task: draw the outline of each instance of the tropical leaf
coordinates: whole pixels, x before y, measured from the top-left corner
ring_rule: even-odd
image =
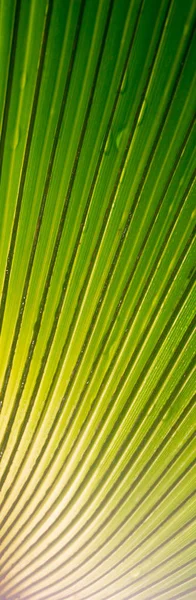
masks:
[[[190,0],[0,0],[0,123],[0,228],[1,426],[0,431],[1,473],[0,600],[27,599],[129,600],[195,598],[195,440],[194,436],[195,342],[194,324],[195,204],[194,172],[195,166],[195,4]]]

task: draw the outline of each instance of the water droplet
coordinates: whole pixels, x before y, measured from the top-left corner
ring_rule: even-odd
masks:
[[[157,304],[158,296],[159,295],[155,294],[154,295],[153,299],[151,303],[151,308],[155,306]]]
[[[189,31],[189,27],[187,23],[186,23],[184,27],[183,34],[184,38],[185,37],[187,36]]]
[[[120,93],[123,94],[126,92],[128,84],[128,69],[126,69],[122,82],[121,86]]]
[[[22,91],[25,87],[27,82],[27,74],[25,70],[22,74],[20,81],[20,88]]]
[[[123,225],[124,226],[127,222],[129,217],[130,211],[130,210],[128,207],[126,208],[125,209],[122,216],[121,222]]]
[[[170,416],[170,410],[165,410],[167,411],[163,414],[162,418],[162,422],[167,422],[169,420]]]
[[[110,132],[107,139],[105,146],[104,153],[105,155],[109,155],[109,154],[111,150],[112,142],[112,131],[110,131]]]
[[[14,135],[11,143],[11,147],[14,151],[16,149],[19,143],[20,135],[20,130],[19,126],[15,128]]]
[[[131,577],[135,579],[139,577],[141,573],[141,569],[139,568],[135,568],[135,570],[134,568],[132,572],[131,570]]]
[[[147,101],[145,97],[139,114],[138,123],[139,127],[142,123],[147,109]]]
[[[46,17],[49,9],[49,2],[47,2],[45,10],[45,15]]]
[[[171,202],[168,209],[168,214],[170,214],[172,212],[174,204],[174,202]]]
[[[182,176],[179,182],[179,186],[180,188],[183,184],[184,180],[184,176]]]
[[[125,128],[121,130],[120,130],[118,134],[117,133],[116,141],[116,145],[118,151],[122,142],[123,136],[124,138]]]

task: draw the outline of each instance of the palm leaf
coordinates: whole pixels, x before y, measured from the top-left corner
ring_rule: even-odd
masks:
[[[195,302],[194,261],[195,77],[194,1],[190,0],[30,0],[1,0],[0,7],[0,177],[0,319],[1,337],[0,354],[1,399],[0,436],[1,470],[0,599],[110,600],[194,598],[195,568],[195,510],[194,467],[195,463],[194,408],[194,306]]]

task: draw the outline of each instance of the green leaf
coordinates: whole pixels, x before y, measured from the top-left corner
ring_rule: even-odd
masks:
[[[193,0],[39,0],[0,0],[0,327],[1,331],[0,352],[0,600],[29,599],[84,600],[175,599],[184,597],[193,600],[195,587],[195,403],[195,140],[195,8]]]

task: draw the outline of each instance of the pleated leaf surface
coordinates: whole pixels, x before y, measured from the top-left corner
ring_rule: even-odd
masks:
[[[195,531],[196,503],[195,494],[195,303],[195,168],[196,164],[195,97],[196,81],[195,2],[188,0],[0,0],[0,418],[0,600],[110,600],[195,599]]]

